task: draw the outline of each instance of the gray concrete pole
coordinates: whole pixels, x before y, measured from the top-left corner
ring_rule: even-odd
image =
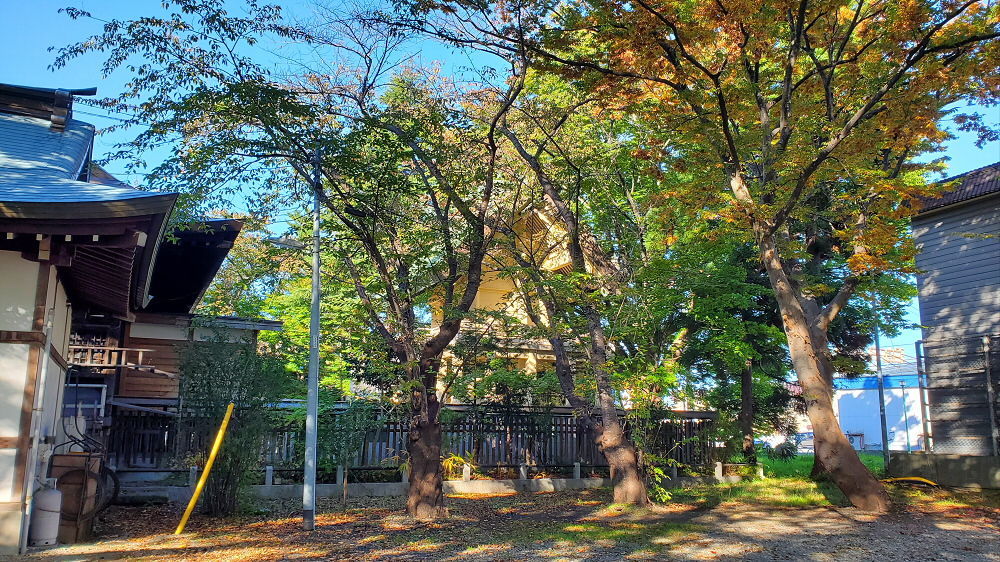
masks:
[[[906,404],[905,382],[901,381],[900,386],[902,401],[903,414],[904,428],[906,436],[906,452],[910,454],[910,440],[908,422],[908,412]]]
[[[874,325],[874,336],[878,390],[880,413],[880,417],[882,440],[882,447],[884,468],[888,474],[890,456],[889,449],[889,442],[885,408],[885,389],[880,350],[880,341],[878,321],[878,314],[876,308],[876,301],[872,301]]]
[[[310,322],[310,349],[307,386],[307,400],[303,497],[303,529],[311,532],[315,526],[317,453],[318,417],[318,382],[319,378],[320,312],[320,201],[319,194],[321,186],[320,152],[317,148],[313,158],[313,233],[312,256],[312,288]]]

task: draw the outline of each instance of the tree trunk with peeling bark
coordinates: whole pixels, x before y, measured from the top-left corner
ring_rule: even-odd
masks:
[[[613,485],[614,502],[643,505],[649,503],[645,482],[640,468],[638,452],[633,444],[627,437],[617,409],[610,375],[606,369],[608,344],[599,313],[593,306],[588,304],[584,307],[591,339],[591,361],[595,376],[598,394],[598,404],[601,415],[601,421],[598,427],[597,443],[608,461]]]
[[[601,422],[597,428],[597,444],[609,463],[613,488],[613,499],[615,503],[644,505],[649,503],[645,481],[640,469],[638,452],[626,435],[617,410],[608,374],[602,370],[598,375],[598,397],[601,416]]]

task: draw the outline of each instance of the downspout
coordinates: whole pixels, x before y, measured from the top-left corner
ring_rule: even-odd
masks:
[[[36,471],[39,460],[39,452],[41,425],[39,419],[43,412],[44,396],[50,361],[51,347],[52,319],[54,314],[54,307],[48,309],[43,332],[44,341],[39,358],[38,376],[36,376],[34,398],[30,426],[32,434],[30,448],[26,460],[25,479],[23,483],[22,501],[24,506],[20,528],[19,547],[19,553],[23,555],[26,551],[28,536],[28,528],[33,507],[33,497],[35,489]],[[60,403],[57,407],[62,408]]]

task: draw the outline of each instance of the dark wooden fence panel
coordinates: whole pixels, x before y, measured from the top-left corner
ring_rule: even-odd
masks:
[[[141,468],[161,468],[167,460],[174,457],[176,433],[176,418],[162,415],[138,411],[129,411],[124,415],[115,415],[107,440],[110,462],[120,467]]]
[[[450,412],[443,424],[443,455],[460,455],[483,467],[514,467],[523,464],[539,467],[566,467],[578,462],[585,466],[607,467],[607,462],[595,443],[594,434],[572,412],[531,409],[490,411],[465,409]],[[209,444],[206,436],[178,433],[176,418],[120,409],[114,416],[108,442],[110,461],[120,468],[161,468],[183,464],[182,451],[202,450]],[[686,465],[701,466],[711,462],[711,444],[708,437],[714,415],[710,413],[688,415],[663,419],[652,433],[646,432],[647,448],[661,457],[670,458]],[[369,431],[352,464],[352,468],[385,468],[397,466],[405,457],[408,428],[408,421],[388,421],[378,430]],[[261,445],[261,463],[279,468],[294,468],[301,465],[302,427],[275,429],[266,436]]]

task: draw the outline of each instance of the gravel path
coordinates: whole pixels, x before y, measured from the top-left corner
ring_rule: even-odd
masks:
[[[965,518],[908,511],[876,517],[859,513],[852,509],[825,508],[783,509],[731,505],[719,506],[693,517],[690,521],[707,527],[702,536],[685,544],[679,544],[669,550],[669,554],[679,559],[696,560],[712,559],[781,560],[856,561],[860,560],[899,561],[950,560],[1000,560],[1000,531],[994,523],[981,518]]]

